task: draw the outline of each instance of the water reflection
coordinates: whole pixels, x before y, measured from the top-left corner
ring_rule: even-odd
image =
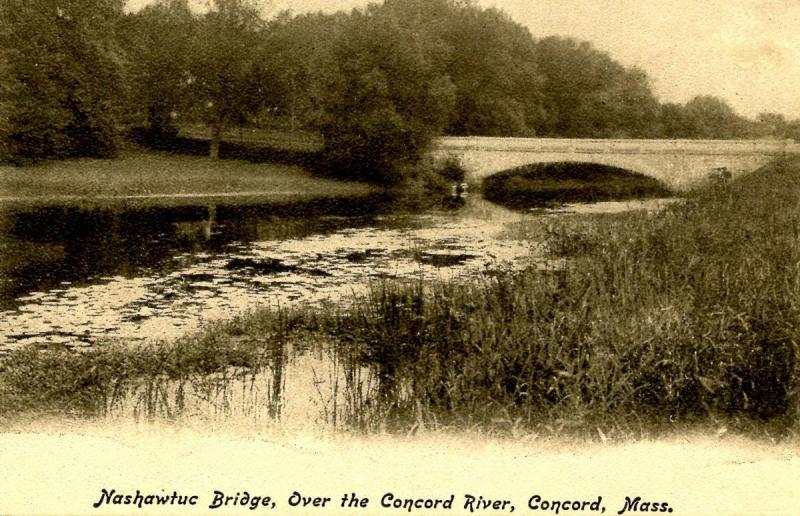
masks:
[[[530,243],[494,240],[510,212],[473,198],[463,210],[430,209],[420,212],[399,210],[395,200],[378,196],[365,199],[328,199],[302,203],[249,206],[207,206],[126,210],[47,207],[35,210],[0,210],[0,309],[0,350],[33,344],[62,343],[72,347],[90,346],[107,339],[143,340],[174,337],[196,328],[205,320],[221,318],[261,305],[338,301],[367,286],[369,281],[385,278],[425,278],[477,274],[489,268],[511,266],[530,255]]]
[[[375,197],[368,199],[335,199],[297,204],[239,207],[222,205],[134,210],[61,208],[0,210],[0,352],[18,347],[60,343],[73,348],[93,346],[112,338],[133,342],[176,337],[211,319],[224,318],[257,306],[348,301],[354,292],[364,291],[371,281],[387,278],[468,278],[501,268],[518,267],[542,259],[536,243],[496,238],[509,223],[541,215],[512,212],[474,197],[455,209],[400,210],[392,199]],[[360,351],[313,339],[264,350],[263,362],[254,369],[233,367],[219,373],[170,378],[140,378],[123,388],[117,385],[107,404],[107,416],[113,418],[168,417],[229,424],[279,422],[281,427],[365,428],[385,419],[380,401],[390,384],[392,360],[382,360],[384,369],[366,362]],[[578,209],[586,213],[652,207],[648,204],[602,203]]]
[[[117,384],[105,407],[105,418],[121,420],[166,419],[188,423],[234,425],[241,428],[275,425],[283,431],[292,430],[370,429],[379,425],[382,407],[376,402],[380,397],[377,369],[362,362],[354,352],[319,342],[309,341],[307,346],[286,345],[267,351],[264,362],[254,368],[230,368],[217,374],[194,375],[177,378],[156,377],[144,378],[126,385]]]
[[[350,199],[330,199],[286,205],[275,204],[251,207],[208,206],[125,210],[120,208],[88,210],[74,207],[44,207],[36,209],[0,210],[0,279],[0,308],[13,308],[19,296],[32,291],[44,291],[68,284],[87,284],[105,276],[133,277],[147,270],[169,268],[170,258],[179,253],[218,253],[231,243],[293,238],[334,231],[340,224],[336,217],[347,217],[351,224],[367,223],[358,219],[386,210],[387,200],[378,196],[354,201]]]

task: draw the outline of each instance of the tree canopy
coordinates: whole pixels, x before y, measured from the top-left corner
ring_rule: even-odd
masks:
[[[261,36],[263,25],[257,2],[245,0],[211,0],[210,10],[198,19],[190,46],[192,53],[189,61],[191,96],[193,100],[195,114],[212,129],[211,158],[217,158],[222,130],[228,125],[244,123],[250,113],[256,111],[263,101],[263,89],[268,86],[267,79],[261,72],[260,64],[261,52]]]
[[[122,75],[122,53],[117,44],[115,23],[122,12],[122,0],[72,0],[56,3],[46,0],[1,0],[0,5],[0,19],[2,23],[0,47],[4,57],[4,65],[0,77],[0,103],[4,109],[5,120],[0,127],[8,152],[18,160],[33,160],[52,157],[92,156],[101,157],[113,155],[115,151],[115,116],[120,106]]]
[[[203,124],[211,134],[210,156],[216,157],[224,128],[246,125],[318,132],[325,140],[325,160],[342,174],[380,182],[394,182],[419,163],[432,137],[438,134],[467,135],[621,138],[800,138],[800,123],[768,112],[751,121],[736,114],[723,99],[701,94],[684,104],[658,102],[645,71],[624,65],[587,42],[561,37],[538,38],[498,9],[481,7],[468,0],[389,0],[347,13],[294,15],[284,12],[266,21],[258,0],[211,0],[206,10],[193,12],[187,0],[160,0],[136,13],[123,12],[124,0],[0,0],[0,153],[18,160],[113,155],[118,129],[144,123],[154,139],[169,139],[185,124]]]
[[[195,21],[187,0],[161,0],[146,7],[137,15],[125,17],[120,23],[120,38],[128,50],[129,68],[129,83],[131,104],[140,106],[153,138],[163,138],[177,133],[176,121],[172,117],[192,106],[188,96],[191,79],[190,64],[191,43],[195,38]]]
[[[372,9],[363,14],[354,13],[334,46],[333,59],[336,66],[322,103],[323,113],[320,128],[326,142],[326,157],[334,169],[366,179],[388,184],[400,178],[392,172],[414,165],[427,147],[432,137],[442,130],[453,107],[454,94],[453,86],[448,77],[437,70],[425,46],[415,32],[402,25],[392,13]]]

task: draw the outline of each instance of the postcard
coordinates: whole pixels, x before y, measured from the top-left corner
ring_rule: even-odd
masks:
[[[800,355],[800,66],[799,5],[790,1],[369,0],[0,0],[0,514],[252,514],[300,515],[643,514],[797,514],[800,501]]]

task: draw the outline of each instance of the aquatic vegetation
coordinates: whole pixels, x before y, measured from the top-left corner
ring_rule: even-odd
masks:
[[[230,386],[232,369],[246,374],[271,368],[274,383],[286,350],[320,342],[338,357],[335,378],[350,378],[320,396],[327,420],[336,420],[336,428],[406,431],[416,428],[469,429],[512,435],[520,433],[599,435],[603,438],[648,434],[696,425],[775,433],[796,431],[798,420],[798,351],[800,316],[800,162],[780,161],[731,182],[717,181],[657,213],[641,212],[552,218],[532,232],[545,235],[548,250],[563,266],[491,273],[467,282],[410,280],[377,283],[345,309],[333,306],[293,308],[282,312],[260,310],[166,345],[147,348],[101,347],[84,353],[23,351],[12,353],[0,364],[0,412],[8,418],[43,410],[81,415],[109,413],[109,395],[122,384],[160,386],[163,379],[214,378]],[[150,388],[149,400],[175,408],[175,388]]]
[[[745,426],[762,421],[781,427],[796,427],[798,412],[798,343],[800,339],[800,168],[796,162],[779,162],[729,184],[717,182],[657,214],[642,212],[554,219],[545,230],[547,245],[554,255],[566,258],[564,269],[543,273],[533,270],[504,274],[465,286],[437,285],[432,296],[418,290],[389,286],[364,309],[359,330],[372,345],[373,357],[398,387],[390,396],[400,425],[413,421],[462,427],[522,426],[533,429],[629,430],[664,429],[676,424],[725,424]]]

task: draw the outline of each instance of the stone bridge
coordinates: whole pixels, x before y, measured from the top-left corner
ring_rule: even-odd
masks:
[[[614,166],[653,177],[678,190],[686,190],[712,173],[727,170],[733,176],[752,171],[776,157],[800,153],[800,145],[791,140],[663,140],[595,139],[517,138],[494,137],[442,137],[435,140],[433,154],[436,161],[455,157],[467,171],[467,183],[478,183],[484,178],[498,172],[526,164],[556,162],[587,162]]]

